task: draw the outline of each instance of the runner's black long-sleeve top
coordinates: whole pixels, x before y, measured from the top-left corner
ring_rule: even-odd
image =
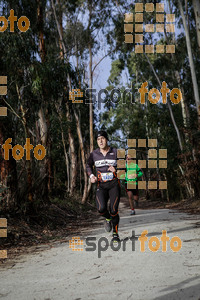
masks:
[[[102,153],[101,153],[99,148],[94,150],[95,151],[91,152],[87,162],[87,166],[86,167],[88,176],[91,176],[89,175],[93,174],[93,167],[95,166],[97,173],[98,180],[101,181],[101,173],[107,173],[111,171],[108,171],[109,166],[114,166],[116,170],[117,162],[117,149],[112,147],[111,146],[105,157]],[[116,177],[116,173],[114,173],[114,180]]]

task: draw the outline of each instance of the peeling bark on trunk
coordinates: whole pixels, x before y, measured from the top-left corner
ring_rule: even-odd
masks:
[[[81,130],[81,126],[80,113],[79,116],[75,108],[74,109],[74,113],[76,121],[77,128],[77,132],[80,148],[80,157],[82,162],[84,179],[84,188],[82,197],[82,201],[83,205],[85,203],[87,199],[88,193],[87,188],[88,190],[88,178],[86,168],[86,163],[84,147],[83,139]],[[79,85],[79,89],[81,89],[81,81],[79,71],[79,65],[78,50],[77,52],[77,57],[76,55],[77,64],[77,68]],[[80,168],[80,188],[81,186],[81,166]],[[76,49],[77,51],[77,48]]]
[[[41,194],[42,196],[45,200],[45,202],[48,202],[48,193],[50,189],[49,182],[49,177],[51,173],[51,166],[49,166],[50,162],[49,159],[51,159],[47,156],[44,157],[43,161],[39,162],[40,166],[40,174],[43,179],[41,186]],[[40,139],[41,143],[45,148],[47,151],[48,145],[48,128],[43,108],[40,108],[39,112],[38,113],[38,118],[39,116],[38,122],[40,134]]]
[[[70,150],[71,164],[71,168],[70,187],[70,195],[72,195],[74,191],[76,185],[77,171],[77,158],[75,148],[74,137],[73,135],[70,127],[68,127],[68,139]],[[71,121],[71,117],[70,115],[68,103],[66,103],[66,107],[67,111],[66,113],[67,119]]]
[[[43,179],[41,185],[41,196],[45,203],[49,203],[49,192],[51,189],[51,171],[52,169],[50,157],[50,142],[48,139],[48,132],[47,119],[43,108],[42,105],[38,113],[38,123],[40,130],[40,139],[42,144],[46,149],[47,151],[48,149],[47,154],[43,160],[43,161],[39,162],[40,166],[40,170],[41,178]],[[38,7],[37,12],[38,23],[39,35],[39,50],[40,56],[42,63],[44,63],[46,59],[46,53],[44,37],[44,18],[43,14],[44,8],[44,2],[40,0],[37,0]],[[47,95],[48,93],[45,87],[45,83],[44,85],[43,83],[42,88],[43,101],[45,105],[48,101],[48,97]]]
[[[83,140],[82,136],[81,129],[80,119],[76,111],[74,109],[75,120],[76,118],[77,132],[79,141],[81,156],[82,164],[83,168],[84,180],[84,190],[82,198],[82,203],[84,204],[86,202],[87,196],[87,190],[88,184],[87,186],[88,179],[86,169],[86,164],[84,148]]]
[[[38,122],[40,130],[40,138],[43,145],[44,146],[46,146],[47,142],[47,126],[43,108],[40,108],[39,112],[38,113],[38,118],[39,116]]]
[[[183,86],[182,88],[181,84],[181,80],[179,72],[176,69],[175,74],[175,76],[178,83],[178,87],[181,91],[182,95],[182,99],[180,103],[181,103],[182,114],[184,126],[186,128],[188,128],[189,120],[190,119],[189,112],[186,102]],[[186,137],[187,139],[188,141],[188,137]]]
[[[194,196],[194,191],[191,187],[190,183],[186,180],[183,181],[185,181],[186,191],[188,195],[188,197],[190,197]],[[178,166],[181,172],[183,178],[185,178],[185,173],[181,166],[179,164]]]

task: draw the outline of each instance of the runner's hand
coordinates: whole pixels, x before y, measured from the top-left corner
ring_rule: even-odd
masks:
[[[116,173],[116,170],[113,166],[109,165],[108,171],[110,171],[114,173],[115,171]]]
[[[92,176],[90,180],[91,180],[91,183],[95,183],[97,181],[97,177],[96,176]]]

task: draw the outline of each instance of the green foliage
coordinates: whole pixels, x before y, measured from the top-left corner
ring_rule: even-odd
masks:
[[[136,54],[134,51],[134,44],[125,44],[123,33],[123,19],[120,12],[115,21],[115,29],[107,39],[108,43],[116,43],[117,49],[112,65],[108,82],[110,91],[117,84],[122,93],[126,87],[120,80],[124,70],[128,75],[128,88],[131,82],[135,89],[134,96],[134,103],[131,103],[130,96],[126,96],[126,103],[124,104],[122,100],[117,104],[109,103],[105,105],[105,110],[101,118],[101,124],[112,134],[113,138],[118,140],[118,146],[124,147],[126,139],[131,138],[158,138],[159,148],[168,148],[168,169],[164,172],[168,179],[169,195],[170,199],[179,199],[186,196],[187,192],[185,186],[189,181],[195,191],[197,183],[200,179],[198,175],[195,182],[187,176],[183,179],[183,174],[180,174],[180,164],[183,168],[184,172],[188,173],[190,166],[184,163],[185,155],[180,158],[180,150],[175,129],[174,128],[167,105],[160,104],[154,105],[148,101],[148,97],[146,94],[146,105],[139,104],[140,98],[138,91],[143,82],[148,82],[148,90],[155,88],[160,90],[160,86],[156,77],[149,63],[145,54]],[[186,105],[189,112],[188,128],[189,136],[193,131],[194,137],[197,130],[197,118],[194,105],[194,95],[193,86],[191,82],[191,72],[188,57],[184,32],[176,2],[174,1],[175,5],[171,4],[173,10],[176,14],[180,30],[176,39],[176,53],[173,57],[168,54],[150,54],[148,57],[161,83],[165,80],[170,90],[178,87],[176,72],[180,73],[181,81],[181,87],[184,92]],[[194,152],[194,142],[187,138],[186,132],[184,126],[181,104],[175,105],[171,103],[173,114],[184,146],[183,153],[187,152],[187,148]],[[190,30],[191,40],[197,76],[199,81],[200,62],[196,36],[196,28],[194,20],[194,12],[190,3],[188,12],[191,26]],[[144,44],[168,44],[173,43],[172,36],[168,35],[166,40],[163,35],[157,34],[156,41],[153,42],[149,34],[144,33]],[[145,18],[144,23],[155,23],[155,13],[151,14],[145,14]],[[129,6],[128,12],[135,12]],[[186,161],[192,160],[190,151],[190,159],[188,156]],[[169,94],[167,101],[170,101]],[[199,195],[198,191],[194,194]],[[121,10],[123,8],[121,3]]]
[[[198,190],[196,186],[200,179],[196,173],[199,161],[198,147],[199,133],[197,126],[193,87],[191,83],[191,73],[182,23],[176,0],[171,5],[176,17],[179,30],[176,36],[176,48],[175,61],[170,54],[160,54],[148,55],[150,61],[161,82],[165,80],[171,90],[178,85],[176,71],[180,74],[181,82],[189,112],[188,127],[184,127],[181,105],[172,105],[173,114],[180,132],[184,148],[181,154],[176,133],[172,123],[167,105],[160,104],[152,105],[147,100],[145,105],[140,105],[138,89],[144,81],[148,81],[148,89],[155,88],[160,89],[157,79],[144,54],[135,54],[134,49],[134,44],[124,44],[124,12],[134,12],[134,3],[130,1],[80,0],[54,1],[58,23],[63,15],[63,40],[67,51],[62,58],[60,41],[51,2],[46,0],[38,1],[14,0],[0,2],[2,14],[8,17],[10,9],[13,8],[18,18],[23,15],[28,17],[31,23],[30,29],[25,33],[21,33],[17,28],[13,34],[8,30],[0,34],[0,55],[1,75],[8,76],[8,95],[0,100],[3,107],[5,98],[9,105],[8,118],[0,118],[0,133],[2,139],[13,137],[13,144],[25,145],[25,137],[29,135],[34,146],[41,142],[38,113],[42,107],[48,129],[47,146],[47,158],[49,164],[36,161],[31,157],[32,190],[34,201],[39,206],[43,200],[42,188],[44,181],[49,190],[51,197],[68,199],[67,187],[69,179],[67,174],[64,151],[64,144],[70,160],[68,129],[70,129],[75,142],[75,154],[78,161],[77,167],[76,198],[80,197],[82,193],[83,172],[80,154],[80,147],[77,134],[77,126],[74,116],[75,109],[80,119],[85,152],[87,157],[89,150],[89,105],[71,103],[68,96],[69,88],[69,77],[73,89],[80,87],[83,91],[88,87],[89,43],[92,47],[93,69],[95,64],[102,56],[102,52],[110,53],[112,65],[107,88],[110,92],[114,88],[118,88],[122,94],[128,88],[134,87],[134,93],[132,101],[128,93],[125,98],[112,104],[109,99],[99,117],[94,110],[94,132],[99,120],[101,127],[107,129],[113,144],[118,147],[126,147],[126,138],[157,138],[159,142],[159,148],[168,148],[168,168],[162,176],[166,175],[169,182],[169,189],[170,199],[186,196],[186,189],[181,183],[185,181],[184,176],[180,174],[180,165],[186,173],[189,168],[194,168],[194,172],[185,177],[198,195]],[[11,194],[18,206],[25,207],[29,190],[27,179],[28,162],[23,159],[10,167],[12,175],[11,182],[18,181],[17,192],[14,192],[15,187],[10,185]],[[188,10],[190,33],[193,55],[198,81],[200,77],[200,63],[193,9],[188,1]],[[166,45],[173,42],[171,34],[166,36],[158,34],[155,38],[157,43]],[[145,23],[155,23],[155,14],[145,14]],[[150,34],[145,34],[144,41],[149,44],[151,40]],[[45,172],[51,172],[47,182],[47,178],[43,179]],[[42,20],[38,19],[39,6],[40,5]],[[197,158],[195,164],[192,156],[195,152]],[[68,108],[70,116],[66,116]],[[128,75],[125,82],[125,73]],[[40,47],[43,41],[44,47]],[[194,174],[195,180],[191,180]],[[44,169],[48,166],[49,170]]]

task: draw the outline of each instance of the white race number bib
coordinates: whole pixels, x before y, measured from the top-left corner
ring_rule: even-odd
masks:
[[[101,173],[102,182],[103,181],[109,181],[113,179],[113,173],[111,172],[107,173]]]

